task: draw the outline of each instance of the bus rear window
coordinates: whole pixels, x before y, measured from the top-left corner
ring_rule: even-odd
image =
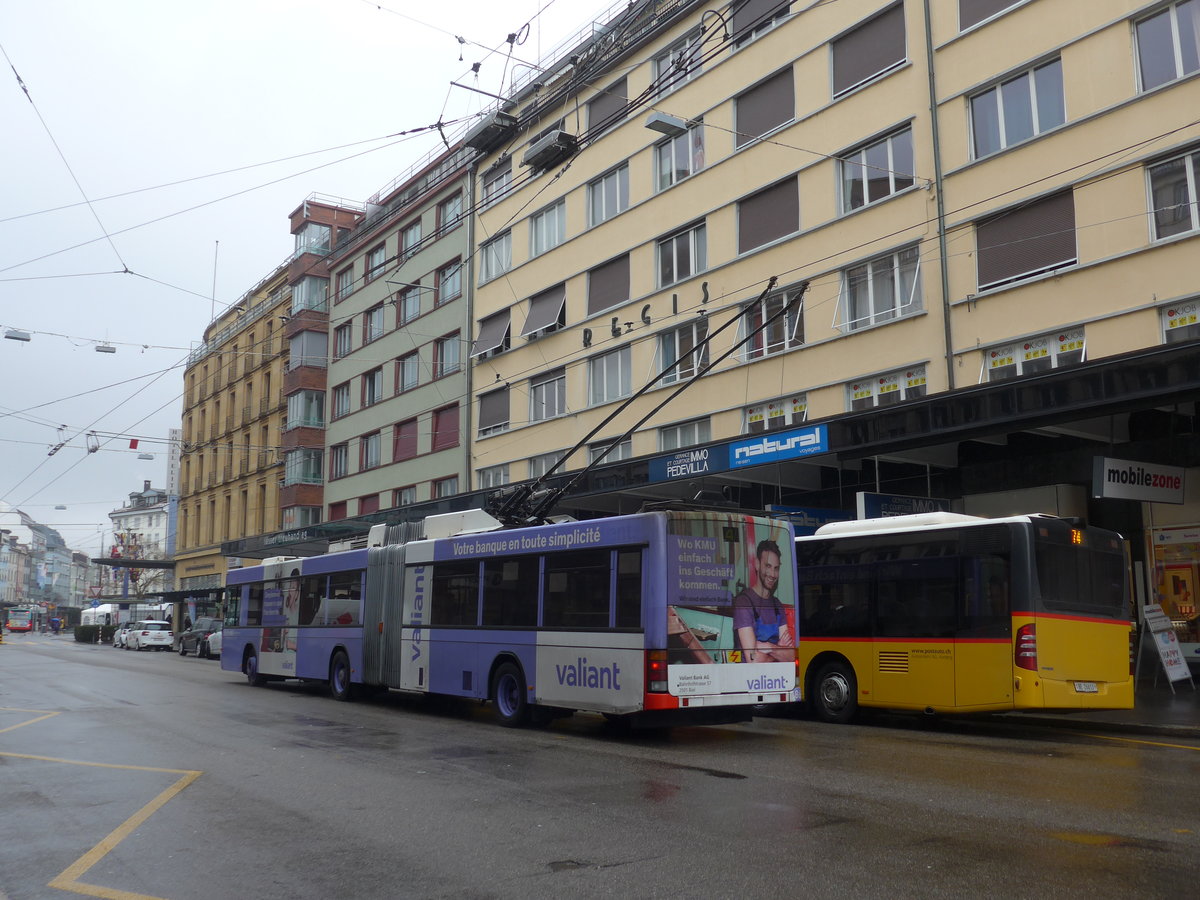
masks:
[[[1121,618],[1128,618],[1124,560],[1122,555],[1049,540],[1038,536],[1035,540],[1036,565],[1042,603],[1047,611],[1070,613],[1074,612]]]

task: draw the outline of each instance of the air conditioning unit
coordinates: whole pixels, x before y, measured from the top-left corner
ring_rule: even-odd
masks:
[[[516,131],[517,121],[516,116],[500,111],[496,111],[490,115],[486,116],[465,135],[462,143],[482,153],[488,152],[501,144]]]
[[[555,130],[550,132],[530,145],[522,160],[522,165],[540,169],[544,169],[568,158],[575,153],[578,148],[578,140],[576,136],[560,130]]]

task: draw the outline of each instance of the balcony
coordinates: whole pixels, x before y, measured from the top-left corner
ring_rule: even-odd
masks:
[[[267,416],[271,409],[271,402],[269,398],[264,398],[259,401],[259,416]]]
[[[267,450],[260,450],[258,454],[258,467],[261,469],[266,468],[272,465],[271,455],[271,451]]]
[[[235,428],[234,416],[231,414],[226,417],[225,422],[225,432],[227,433],[233,430],[234,426]]]
[[[223,374],[220,372],[216,372],[213,377],[213,392],[219,391],[223,388],[225,383],[223,379]]]
[[[252,405],[248,404],[242,407],[241,416],[241,425],[246,425],[252,420]]]
[[[228,482],[233,479],[233,463],[228,463],[224,466],[223,475],[223,481]]]
[[[247,453],[239,462],[239,475],[244,476],[250,473],[251,469],[249,454]]]
[[[199,493],[203,488],[203,481],[202,476],[196,476],[193,482],[193,493]]]
[[[217,424],[214,424],[209,427],[209,440],[215,440],[218,436],[219,433]]]
[[[214,487],[217,482],[217,477],[215,472],[210,472],[207,477],[207,487]]]

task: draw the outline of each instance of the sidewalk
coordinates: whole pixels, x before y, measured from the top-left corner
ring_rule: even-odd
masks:
[[[1186,680],[1174,682],[1174,694],[1163,673],[1159,673],[1156,686],[1153,675],[1139,679],[1136,690],[1135,709],[1079,712],[1021,712],[1005,713],[1006,717],[1070,728],[1101,731],[1111,731],[1194,739],[1200,739],[1200,678],[1196,678],[1197,688],[1193,690],[1192,683]]]

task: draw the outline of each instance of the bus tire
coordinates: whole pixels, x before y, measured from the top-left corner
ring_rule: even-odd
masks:
[[[523,674],[519,666],[511,662],[505,662],[496,671],[492,684],[492,697],[501,725],[508,727],[518,727],[523,725],[529,720],[530,710]]]
[[[848,723],[857,712],[857,685],[853,669],[844,661],[836,660],[827,663],[819,669],[812,683],[811,705],[817,717],[823,721],[833,723]]]
[[[352,681],[352,671],[348,656],[343,650],[337,650],[331,659],[329,671],[328,686],[331,697],[335,700],[344,702],[354,699],[355,687]]]
[[[248,684],[253,687],[259,687],[264,686],[267,682],[267,677],[259,673],[258,668],[258,661],[257,654],[252,650],[244,660],[243,666],[243,670],[246,676]]]

